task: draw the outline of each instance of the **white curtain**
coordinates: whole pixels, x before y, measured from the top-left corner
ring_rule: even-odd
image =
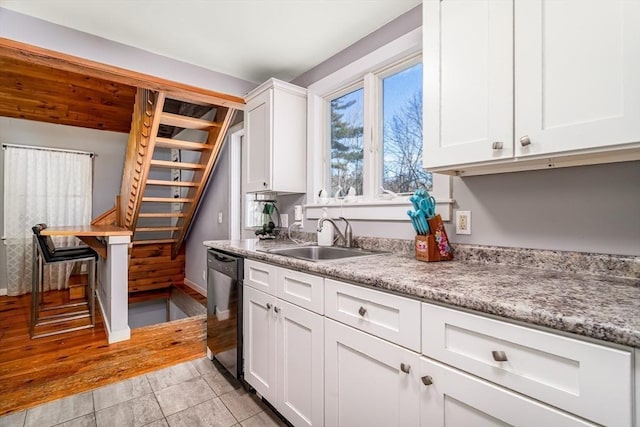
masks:
[[[92,187],[92,158],[86,154],[7,146],[4,155],[4,233],[6,248],[6,263],[8,295],[20,295],[31,291],[32,252],[32,227],[39,223],[46,223],[49,227],[56,226],[89,224],[91,219]],[[45,267],[45,290],[65,288],[72,266],[71,262]],[[76,244],[76,239],[72,237],[54,239],[55,246],[67,246]]]

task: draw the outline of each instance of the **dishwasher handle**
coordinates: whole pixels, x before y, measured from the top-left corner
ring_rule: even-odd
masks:
[[[223,262],[235,262],[236,260],[235,258],[227,257],[224,256],[218,253],[215,253],[211,252],[211,255],[217,260]]]

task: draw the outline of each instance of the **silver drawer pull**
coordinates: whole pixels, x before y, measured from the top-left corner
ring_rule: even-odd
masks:
[[[503,142],[501,141],[494,141],[492,144],[492,149],[495,150],[499,150],[503,149]]]
[[[266,307],[269,311],[272,307],[272,304],[271,303],[267,303],[266,306]]]
[[[274,306],[274,311],[277,313],[281,312],[280,311],[280,309],[276,306]]]
[[[410,373],[410,365],[408,364],[402,363],[401,362],[400,369],[403,373],[408,374]]]
[[[498,362],[505,362],[508,360],[506,355],[504,351],[492,351],[492,355],[494,360]]]
[[[433,384],[433,380],[432,377],[427,375],[428,376],[423,376],[421,379],[422,383],[426,386],[432,385]]]
[[[531,144],[531,141],[528,135],[526,135],[520,138],[520,143],[522,147],[525,147]]]
[[[367,309],[361,306],[358,311],[358,312],[360,316],[364,316],[365,315],[367,310],[365,310]]]

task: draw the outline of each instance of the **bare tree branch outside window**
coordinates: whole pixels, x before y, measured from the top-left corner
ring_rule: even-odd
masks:
[[[383,80],[383,121],[383,185],[385,189],[398,193],[406,193],[421,187],[432,190],[432,175],[424,170],[422,164],[423,135],[422,104],[422,64],[417,64],[412,67],[390,76]]]

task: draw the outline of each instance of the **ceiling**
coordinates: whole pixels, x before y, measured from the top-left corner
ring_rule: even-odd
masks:
[[[136,91],[135,87],[77,73],[66,71],[15,59],[0,56],[0,116],[9,117],[103,130],[128,133],[131,125],[131,119]]]
[[[28,0],[0,0],[1,7],[189,63],[258,83],[273,77],[289,81],[322,62],[400,15],[421,4],[421,0],[175,0]]]

